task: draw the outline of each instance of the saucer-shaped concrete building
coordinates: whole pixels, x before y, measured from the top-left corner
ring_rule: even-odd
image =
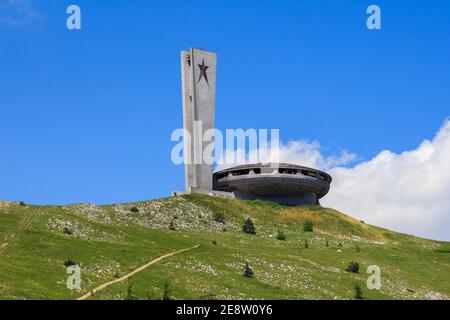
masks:
[[[213,190],[232,192],[237,199],[247,199],[252,200],[256,199],[272,201],[287,205],[310,204],[319,204],[319,199],[323,197],[328,193],[332,179],[330,175],[322,171],[315,169],[297,165],[284,163],[276,164],[269,163],[265,164],[258,163],[236,166],[213,173]]]

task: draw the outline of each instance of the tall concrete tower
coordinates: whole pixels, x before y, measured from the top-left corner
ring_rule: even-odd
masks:
[[[212,52],[191,48],[189,52],[182,50],[181,55],[182,87],[183,111],[183,123],[184,129],[190,133],[190,138],[184,137],[185,182],[186,191],[190,192],[194,189],[199,189],[212,190],[212,169],[211,165],[204,162],[202,157],[204,149],[211,142],[203,141],[203,133],[209,129],[214,129],[215,100],[216,92],[216,54]]]

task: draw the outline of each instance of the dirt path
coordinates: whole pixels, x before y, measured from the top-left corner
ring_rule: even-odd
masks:
[[[0,243],[0,254],[2,254],[17,237],[22,233],[29,227],[31,223],[33,218],[39,213],[40,209],[39,209],[34,212],[29,213],[24,215],[19,222],[18,226],[16,231],[12,231],[6,234],[6,235],[2,243]]]
[[[176,251],[159,257],[142,266],[131,272],[117,279],[103,284],[95,288],[84,295],[76,299],[77,300],[84,300],[92,296],[101,290],[104,289],[109,286],[123,281],[126,280],[132,276],[144,270],[150,266],[159,262],[169,257],[188,251],[198,248],[201,245],[197,245],[192,247]]]

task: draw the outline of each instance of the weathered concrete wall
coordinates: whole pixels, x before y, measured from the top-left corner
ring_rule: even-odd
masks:
[[[315,204],[320,204],[316,194],[312,192],[304,193],[300,193],[295,196],[280,197],[272,196],[265,196],[257,195],[239,190],[232,191],[236,199],[247,200],[256,200],[271,201],[276,202],[280,204],[287,205],[292,205]]]
[[[234,193],[230,192],[221,191],[213,190],[208,190],[195,188],[191,188],[191,191],[189,192],[178,191],[172,192],[171,196],[180,196],[193,193],[206,194],[204,195],[216,196],[225,198],[234,199],[236,198]]]

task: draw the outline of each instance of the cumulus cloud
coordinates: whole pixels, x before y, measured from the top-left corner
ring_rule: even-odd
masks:
[[[355,153],[350,153],[344,150],[335,156],[323,156],[320,143],[316,141],[310,142],[302,140],[298,141],[290,141],[285,144],[281,142],[276,150],[270,147],[270,140],[267,144],[267,149],[257,149],[245,150],[241,149],[231,150],[226,150],[221,157],[216,169],[220,170],[240,164],[260,162],[264,163],[273,162],[282,162],[298,164],[305,166],[313,167],[325,170],[337,166],[346,165],[355,161],[357,157]]]
[[[338,156],[324,156],[322,148],[318,142],[292,141],[285,144],[281,143],[279,147],[279,161],[317,168],[328,172],[332,175],[333,180],[329,194],[321,200],[322,205],[335,208],[365,222],[397,231],[424,237],[442,240],[450,240],[450,121],[446,120],[442,127],[432,140],[425,140],[415,149],[397,154],[387,150],[381,152],[372,159],[356,163],[357,158],[355,154],[343,150]],[[259,150],[242,151],[244,150],[230,151],[241,157],[239,163],[247,163]],[[274,152],[259,157],[260,162],[269,162],[274,160]],[[232,164],[218,165],[218,170],[227,167]]]
[[[11,27],[18,27],[23,26],[33,21],[43,19],[44,17],[40,12],[33,7],[31,0],[0,0],[0,23],[7,25]]]
[[[323,205],[333,207],[372,224],[403,232],[430,238],[445,240],[450,240],[450,121],[446,120],[442,127],[432,140],[425,140],[415,149],[397,154],[387,150],[381,152],[372,159],[358,164],[353,167],[330,167],[328,170],[334,178],[330,192],[322,201]]]

